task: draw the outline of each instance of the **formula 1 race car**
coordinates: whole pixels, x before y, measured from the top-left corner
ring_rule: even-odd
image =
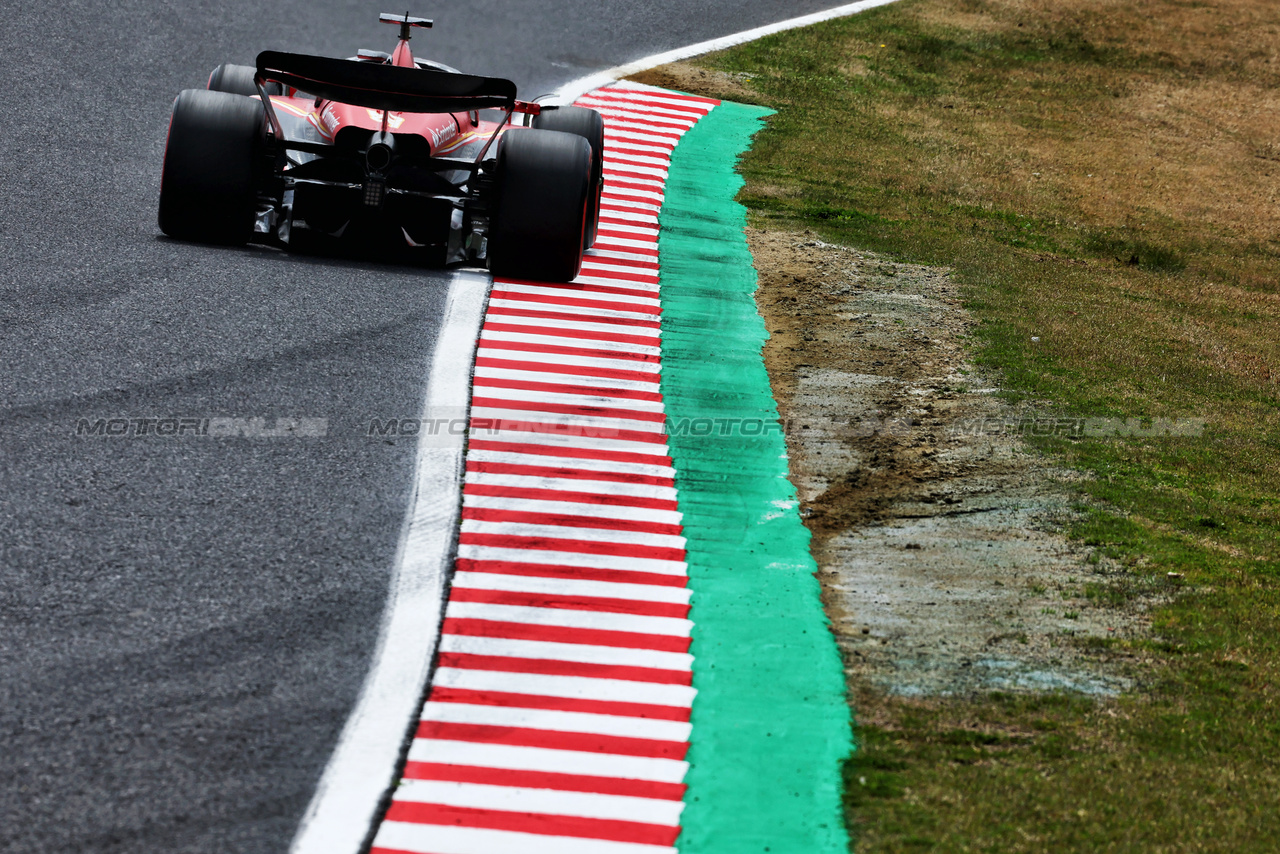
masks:
[[[409,46],[412,30],[432,26],[429,20],[385,13],[379,20],[401,28],[393,53],[361,50],[355,58],[341,59],[266,51],[258,55],[256,68],[225,64],[213,70],[205,90],[183,90],[174,102],[164,160],[159,203],[159,229],[173,238],[225,244],[264,243],[305,251],[338,251],[347,246],[397,260],[413,257],[427,264],[486,263],[496,276],[566,282],[578,275],[584,250],[594,243],[602,184],[603,120],[593,109],[552,107],[516,99],[516,84],[504,79],[467,75],[441,64],[414,58]]]

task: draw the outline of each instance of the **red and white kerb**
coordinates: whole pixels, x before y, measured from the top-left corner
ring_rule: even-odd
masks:
[[[477,351],[458,558],[440,639],[438,664],[403,776],[373,843],[372,854],[477,854],[481,852],[625,853],[672,852],[679,832],[693,695],[685,543],[663,423],[657,214],[661,206],[670,154],[682,135],[719,102],[622,82],[587,94],[576,103],[601,111],[605,122],[605,181],[598,238],[575,281],[566,285],[495,280]]]

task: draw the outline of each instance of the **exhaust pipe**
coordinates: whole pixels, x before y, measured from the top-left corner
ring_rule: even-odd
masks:
[[[389,167],[394,158],[395,140],[392,134],[384,132],[378,132],[373,135],[366,151],[366,164],[367,172],[371,175],[382,175]]]

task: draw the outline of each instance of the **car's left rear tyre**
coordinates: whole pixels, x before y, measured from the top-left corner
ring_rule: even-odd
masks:
[[[230,64],[223,64],[215,68],[211,73],[207,83],[208,90],[248,96],[257,96],[258,92],[255,82],[256,69],[254,67]],[[268,95],[283,95],[283,88],[280,83],[273,81],[266,81],[264,87]]]
[[[488,238],[489,269],[497,276],[563,282],[575,278],[580,270],[585,243],[588,205],[591,191],[591,145],[581,136],[556,131],[513,129],[501,136],[497,154],[495,191]]]
[[[160,229],[171,237],[212,243],[243,244],[252,236],[256,210],[256,191],[266,118],[260,101],[245,96],[206,90],[183,90],[174,103],[162,171],[158,219]]]

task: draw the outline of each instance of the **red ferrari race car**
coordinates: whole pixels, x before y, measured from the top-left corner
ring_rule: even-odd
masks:
[[[603,121],[595,110],[558,108],[517,100],[515,84],[506,79],[474,76],[413,56],[409,43],[413,29],[431,27],[431,20],[384,13],[380,19],[401,29],[393,53],[363,50],[355,57],[342,59],[266,51],[257,56],[257,66],[221,65],[212,72],[205,90],[183,90],[174,102],[164,160],[159,203],[159,229],[173,238],[225,244],[265,243],[308,252],[353,247],[398,261],[408,256],[429,264],[486,263],[495,275],[564,282],[578,275],[584,250],[594,242],[602,183]]]

